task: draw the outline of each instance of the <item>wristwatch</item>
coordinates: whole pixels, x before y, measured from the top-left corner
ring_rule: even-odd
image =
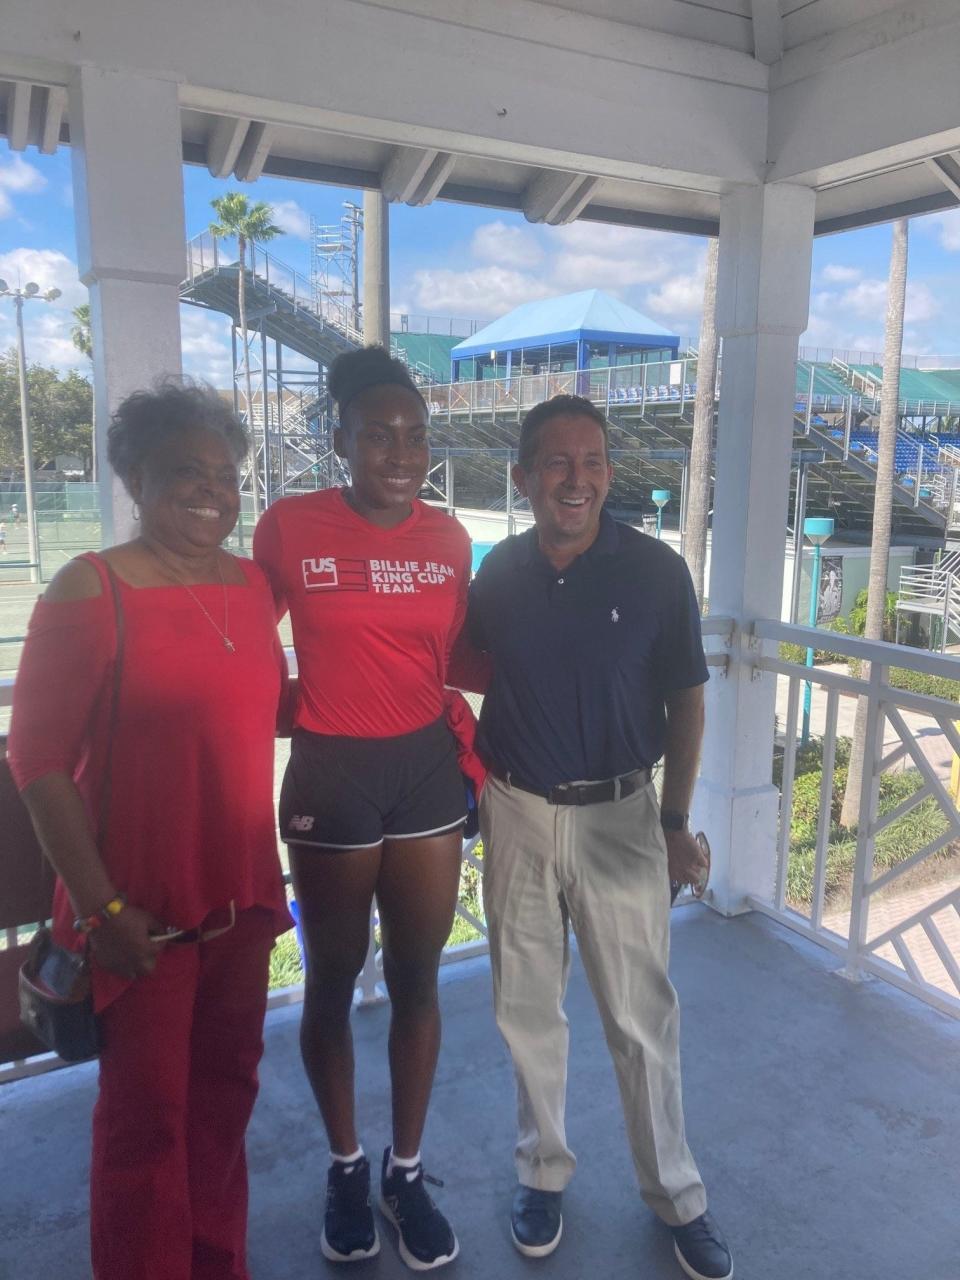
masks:
[[[661,809],[660,822],[662,828],[667,831],[681,831],[685,829],[687,825],[689,815],[675,810],[667,809]]]

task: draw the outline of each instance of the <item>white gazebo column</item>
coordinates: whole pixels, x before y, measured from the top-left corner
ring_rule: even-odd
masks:
[[[784,184],[740,189],[723,200],[720,224],[717,328],[723,340],[709,602],[710,617],[733,618],[735,626],[726,676],[715,669],[707,690],[707,723],[701,776],[695,800],[694,819],[709,835],[713,856],[711,883],[714,905],[728,915],[747,909],[746,895],[769,896],[774,880],[779,795],[771,780],[775,719],[775,676],[755,677],[749,628],[756,619],[780,618],[787,516],[798,338],[807,325],[814,216],[814,193],[808,188]]]
[[[160,375],[181,373],[181,350],[178,288],[185,274],[185,242],[180,115],[176,82],[83,66],[70,87],[69,104],[79,272],[90,293],[102,529],[104,546],[130,538],[134,529],[130,499],[106,464],[106,432],[112,411],[128,393],[147,386]]]

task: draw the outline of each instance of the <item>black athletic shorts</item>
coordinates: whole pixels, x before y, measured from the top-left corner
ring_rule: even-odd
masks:
[[[293,732],[290,758],[282,785],[279,808],[281,838],[287,843],[345,850],[377,846],[384,838],[408,839],[453,831],[464,822],[467,807],[464,783],[458,765],[454,740],[444,718],[409,734],[375,739],[315,734],[299,728]]]

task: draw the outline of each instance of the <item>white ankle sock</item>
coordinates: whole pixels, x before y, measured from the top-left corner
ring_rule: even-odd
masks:
[[[330,1155],[331,1162],[340,1163],[346,1165],[352,1165],[364,1157],[364,1151],[361,1145],[350,1155],[341,1155],[331,1150]]]
[[[415,1170],[421,1162],[421,1154],[419,1150],[413,1157],[396,1157],[391,1146],[391,1153],[388,1160],[387,1173],[388,1177],[393,1172],[394,1168],[400,1168],[408,1171]]]

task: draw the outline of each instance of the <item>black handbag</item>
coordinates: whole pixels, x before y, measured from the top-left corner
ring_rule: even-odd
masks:
[[[100,1051],[99,1031],[93,1005],[91,981],[86,954],[73,952],[55,943],[50,928],[43,927],[37,930],[31,942],[28,956],[19,971],[19,999],[21,1022],[40,1042],[66,1062],[76,1062],[95,1057]]]
[[[19,971],[19,1002],[21,1023],[46,1047],[68,1063],[96,1057],[100,1050],[99,1029],[94,1011],[92,988],[87,951],[81,953],[69,950],[54,942],[51,930],[45,926],[38,928],[31,942],[27,957]],[[117,580],[112,570],[106,566],[112,592],[116,625],[116,656],[113,670],[107,752],[101,786],[98,829],[98,846],[102,849],[108,821],[113,745],[117,723],[124,639],[124,619]]]

